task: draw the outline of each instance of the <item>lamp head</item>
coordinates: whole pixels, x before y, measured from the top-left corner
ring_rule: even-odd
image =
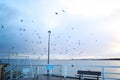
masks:
[[[51,33],[50,29],[48,32],[49,33]]]

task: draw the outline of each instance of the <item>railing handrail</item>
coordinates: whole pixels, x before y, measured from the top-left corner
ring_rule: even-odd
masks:
[[[47,66],[49,64],[44,64],[42,65],[31,65],[34,66]],[[58,65],[52,64],[50,65],[57,66],[64,66],[62,65]],[[31,66],[29,65],[17,65],[20,66]]]
[[[18,66],[16,65],[14,66],[11,67],[11,65],[9,69],[8,67],[8,71],[7,69],[4,73],[6,73],[16,68]]]

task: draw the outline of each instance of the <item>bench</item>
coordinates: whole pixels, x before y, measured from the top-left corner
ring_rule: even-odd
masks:
[[[101,79],[101,72],[97,71],[88,71],[82,70],[78,70],[77,73],[79,77],[79,80],[99,80],[100,77]]]

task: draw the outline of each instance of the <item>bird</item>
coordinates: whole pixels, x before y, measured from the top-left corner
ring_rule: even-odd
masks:
[[[59,13],[55,12],[56,15],[59,15],[57,14]]]
[[[81,45],[81,43],[78,44]]]
[[[21,31],[22,31],[22,28],[18,29]]]
[[[26,29],[23,29],[23,31],[26,31]]]
[[[23,22],[22,18],[21,21],[22,22]]]
[[[72,29],[74,29],[73,26]]]
[[[4,28],[3,24],[1,27],[2,28]]]
[[[24,41],[27,42],[27,40]]]
[[[66,11],[62,9],[62,12],[64,12]]]

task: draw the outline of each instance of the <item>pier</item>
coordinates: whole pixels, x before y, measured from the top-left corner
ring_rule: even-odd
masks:
[[[4,72],[2,72],[3,74],[1,75],[5,77],[1,77],[4,78],[0,80],[80,80],[80,79],[77,75],[76,77],[77,73],[77,70],[73,69],[74,70],[69,69],[68,66],[58,65],[23,65],[15,66],[17,65],[13,65],[11,66],[7,66],[7,68],[5,68]],[[110,72],[112,71],[107,71],[109,68],[109,70],[112,69],[119,69],[120,71],[120,66],[87,66],[77,65],[80,67],[79,70],[83,70],[83,68],[87,70],[89,68],[91,72],[94,68],[96,72],[97,71],[101,72],[101,76],[99,80],[118,80],[120,79],[119,74],[120,76],[120,73]],[[48,68],[49,70],[49,75],[47,72]],[[83,79],[86,80],[93,80],[91,79]]]

